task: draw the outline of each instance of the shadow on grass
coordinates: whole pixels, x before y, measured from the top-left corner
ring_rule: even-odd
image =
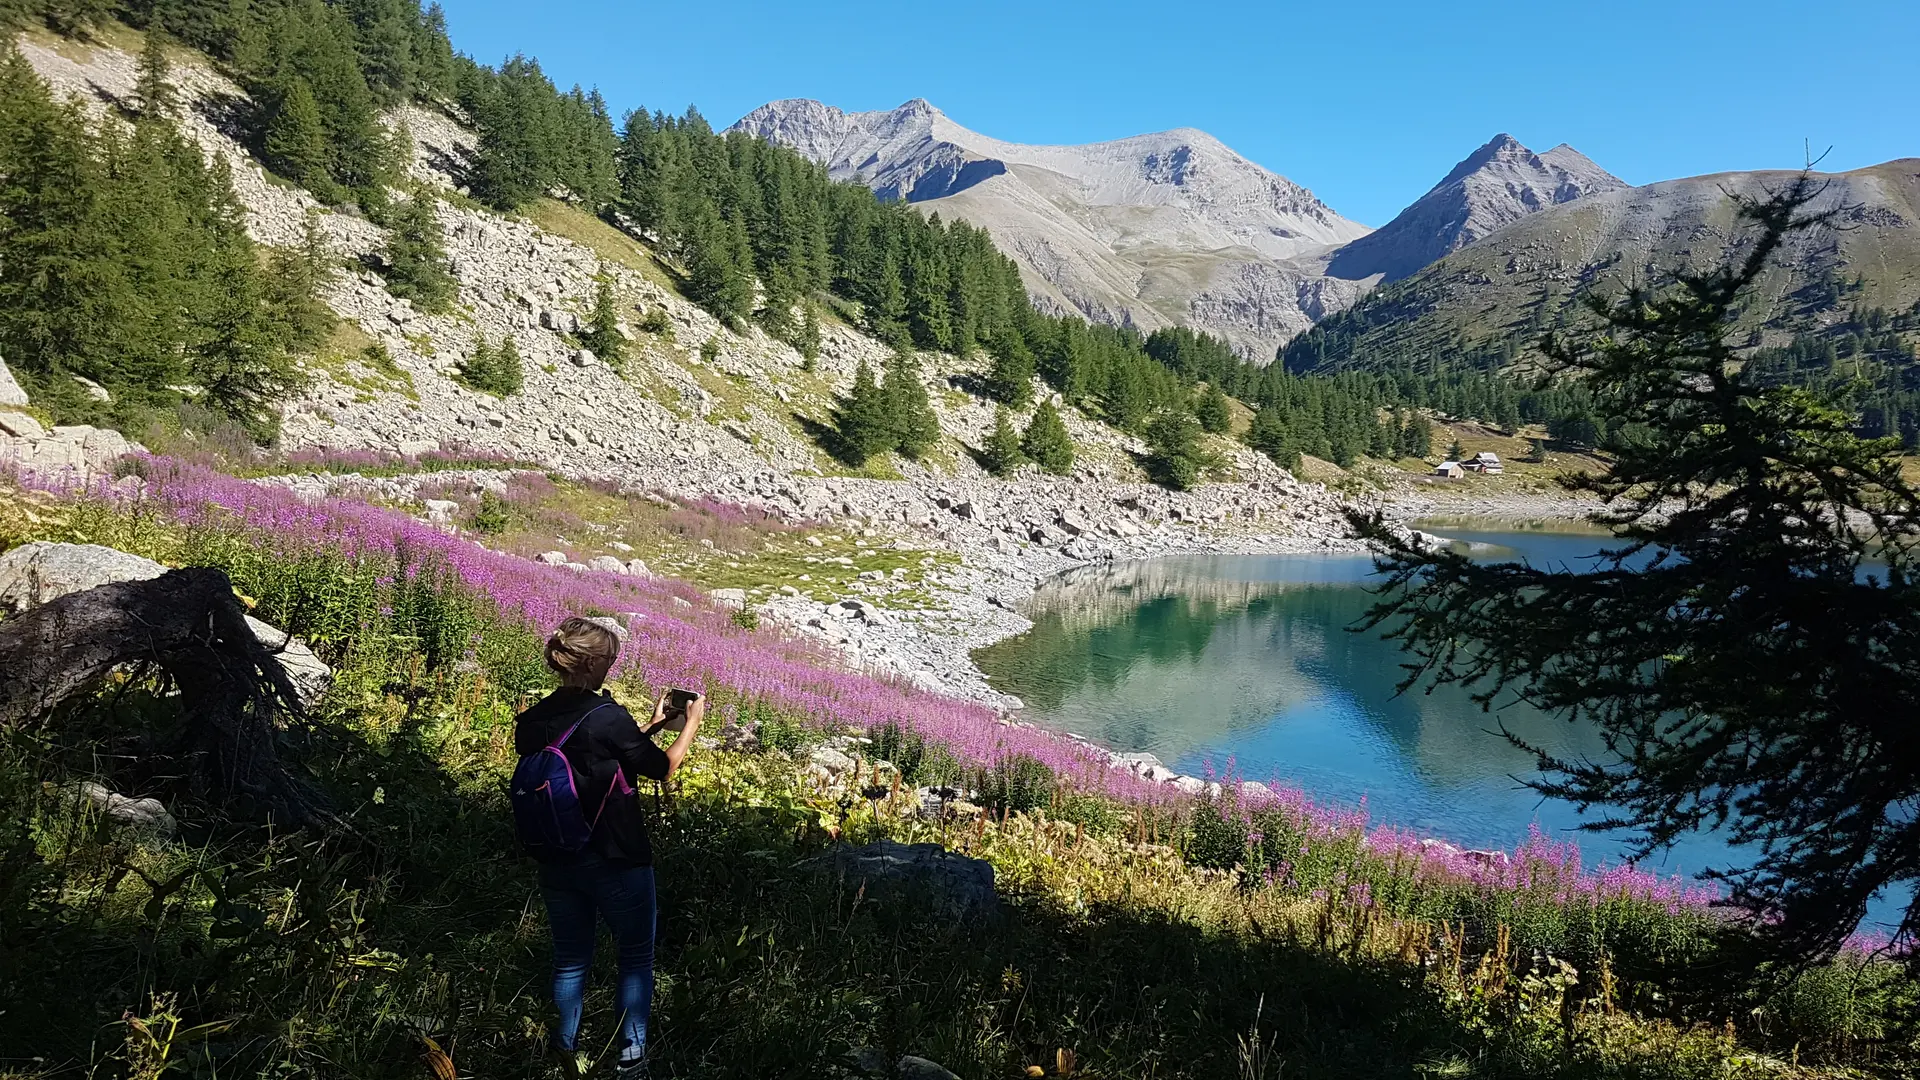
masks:
[[[172,1051],[188,1071],[247,1076],[289,1067],[329,1076],[416,1077],[423,1036],[451,1048],[462,1076],[530,1076],[546,1022],[547,938],[531,866],[515,854],[504,798],[416,721],[403,721],[377,744],[328,726],[307,749],[307,763],[335,799],[350,828],[325,836],[235,822],[169,781],[165,699],[133,695],[62,720],[57,741],[8,737],[0,808],[9,827],[0,863],[0,1051],[0,1069],[42,1058],[24,1076],[79,1076],[126,1045],[125,1015],[154,1017],[167,1001],[183,1026],[217,1025]],[[743,808],[675,815],[659,833],[662,913],[654,1047],[657,1076],[818,1077],[843,1076],[846,1051],[862,1045],[932,1058],[967,1078],[1002,1078],[1069,1048],[1093,1076],[1231,1076],[1258,1010],[1289,1076],[1406,1076],[1417,1063],[1472,1042],[1405,973],[1331,958],[1281,943],[1221,936],[1135,908],[1070,913],[1017,902],[991,924],[958,924],[912,896],[878,895],[801,864],[822,849],[764,811]],[[186,824],[184,834],[166,847],[143,845],[62,811],[45,797],[104,765],[113,789],[160,796]],[[604,1045],[612,1020],[610,950],[604,947],[590,987],[586,1045]],[[18,844],[25,821],[39,829],[43,860]]]
[[[869,463],[868,458],[856,452],[833,424],[804,415],[797,410],[790,413],[791,418],[814,443],[841,464],[851,469],[862,469]]]

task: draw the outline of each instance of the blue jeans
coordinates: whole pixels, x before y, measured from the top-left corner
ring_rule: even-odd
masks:
[[[553,935],[553,996],[560,1018],[554,1043],[561,1049],[574,1050],[582,1015],[585,984],[595,949],[596,913],[606,921],[616,941],[618,966],[617,1005],[621,1012],[620,1059],[631,1060],[644,1055],[654,982],[653,971],[656,913],[654,868],[615,865],[589,850],[567,865],[543,864],[538,875]]]

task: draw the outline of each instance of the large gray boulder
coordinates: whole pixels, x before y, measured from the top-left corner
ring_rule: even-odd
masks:
[[[0,608],[16,614],[69,594],[119,582],[152,580],[166,573],[168,568],[158,562],[101,545],[49,543],[37,541],[0,553]],[[248,616],[247,623],[261,643],[274,652],[295,687],[303,707],[311,706],[330,686],[333,672],[303,642],[260,620]]]
[[[980,918],[998,914],[1000,907],[991,863],[950,852],[936,843],[902,844],[889,839],[866,845],[839,848],[802,864],[834,872],[853,887],[864,886],[869,896],[892,893],[923,894],[940,913],[956,919]]]

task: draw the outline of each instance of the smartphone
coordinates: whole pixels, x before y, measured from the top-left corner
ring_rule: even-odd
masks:
[[[668,688],[661,729],[675,732],[684,730],[688,717],[688,709],[693,702],[702,696],[697,692],[678,688]]]

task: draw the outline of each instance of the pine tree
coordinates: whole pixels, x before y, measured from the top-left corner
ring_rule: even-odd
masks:
[[[494,385],[499,396],[506,397],[519,392],[522,388],[524,380],[524,364],[515,339],[507,334],[494,352]]]
[[[1021,409],[1032,400],[1032,381],[1035,370],[1035,360],[1032,352],[1016,334],[1004,333],[993,339],[989,346],[992,362],[986,380],[988,395],[1009,406]]]
[[[524,377],[523,366],[513,339],[509,334],[497,348],[490,346],[484,337],[477,338],[473,355],[462,361],[457,369],[460,380],[474,389],[502,398],[510,397],[522,389]]]
[[[985,466],[991,474],[1003,477],[1009,475],[1026,460],[1019,437],[1013,429],[1007,409],[1003,406],[996,408],[994,428],[983,445],[981,455]]]
[[[893,447],[908,458],[918,459],[939,442],[941,431],[916,359],[911,350],[897,350],[886,366],[881,387],[893,433]]]
[[[594,301],[582,338],[583,342],[602,360],[618,371],[624,364],[627,346],[626,338],[620,333],[619,314],[613,291],[611,275],[603,270],[597,277]]]
[[[850,393],[840,403],[834,422],[838,438],[837,455],[856,467],[863,465],[870,459],[893,448],[897,442],[896,428],[889,413],[888,402],[869,365],[862,359],[857,365]]]
[[[750,312],[753,294],[751,262],[741,264],[742,246],[738,223],[725,222],[708,203],[698,211],[689,260],[688,296],[718,318],[731,324],[744,320]]]
[[[388,288],[394,295],[411,300],[422,311],[433,312],[446,311],[457,291],[457,284],[449,270],[443,246],[443,232],[435,211],[436,200],[428,190],[420,188],[394,210],[386,250]]]
[[[819,355],[822,342],[821,330],[812,303],[807,303],[805,308],[801,324],[793,343],[800,353],[803,361],[803,370],[812,371]]]
[[[1075,455],[1073,443],[1063,420],[1051,400],[1041,402],[1030,420],[1021,440],[1021,449],[1025,457],[1049,473],[1064,476],[1071,473]]]
[[[156,30],[148,33],[140,58],[134,96],[138,114],[143,119],[171,119],[178,105],[177,95],[169,80],[170,68],[165,52],[163,41],[164,35]]]
[[[1202,429],[1209,434],[1227,434],[1231,424],[1231,412],[1227,397],[1217,384],[1210,384],[1199,397],[1195,409],[1196,417]]]
[[[1457,436],[1452,441],[1447,452],[1446,460],[1459,461],[1463,460],[1465,453],[1464,448]]]
[[[1158,484],[1177,490],[1188,490],[1198,483],[1202,473],[1216,463],[1214,457],[1202,445],[1202,430],[1198,421],[1189,411],[1177,408],[1162,409],[1149,426],[1145,436],[1149,449],[1147,461],[1148,470]]]
[[[1269,404],[1256,413],[1246,435],[1247,444],[1296,476],[1300,469],[1300,452],[1289,431],[1282,408]]]
[[[1404,456],[1425,459],[1432,453],[1432,422],[1422,413],[1414,412],[1402,427]]]
[[[204,284],[200,292],[202,304],[194,316],[195,329],[186,351],[188,377],[203,390],[206,404],[239,420],[254,436],[264,442],[278,432],[278,416],[271,405],[302,385],[303,379],[287,352],[283,318],[273,309],[254,245],[245,231],[244,214],[233,192],[224,159],[219,159],[201,182],[210,195],[205,227],[208,244],[203,262]]]
[[[334,201],[340,193],[328,169],[331,154],[317,104],[306,81],[296,74],[278,96],[278,101],[269,118],[263,146],[266,163],[273,171],[309,189],[324,203]]]
[[[293,247],[276,249],[270,257],[267,284],[269,302],[281,325],[281,335],[290,350],[304,352],[317,348],[328,336],[337,320],[333,312],[321,298],[321,293],[333,282],[338,272],[336,260],[318,211],[310,211],[304,222],[301,244]]]
[[[1893,953],[1911,949],[1920,920],[1920,849],[1912,841],[1920,775],[1910,718],[1920,714],[1920,493],[1902,474],[1898,443],[1855,435],[1857,404],[1848,390],[1784,387],[1752,370],[1736,350],[1739,309],[1753,302],[1781,249],[1804,233],[1825,234],[1847,212],[1818,177],[1805,173],[1760,200],[1733,196],[1737,219],[1753,227],[1718,268],[1676,271],[1655,287],[1631,286],[1616,300],[1590,299],[1587,309],[1605,324],[1592,334],[1548,337],[1543,352],[1607,405],[1609,427],[1642,430],[1605,472],[1566,477],[1564,484],[1605,504],[1593,519],[1610,530],[1596,564],[1571,574],[1563,566],[1476,562],[1454,552],[1417,550],[1376,517],[1349,517],[1384,553],[1384,586],[1367,620],[1408,651],[1409,684],[1457,684],[1482,704],[1515,699],[1594,728],[1608,754],[1571,756],[1542,747],[1537,792],[1594,810],[1587,828],[1628,831],[1627,855],[1640,860],[1701,831],[1739,840],[1707,875],[1728,885],[1743,946],[1793,972],[1843,949],[1876,896],[1892,901]]]

